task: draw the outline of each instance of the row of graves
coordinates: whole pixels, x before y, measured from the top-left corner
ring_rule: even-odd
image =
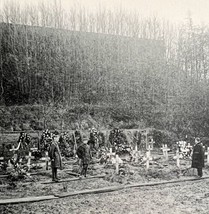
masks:
[[[156,148],[154,139],[147,129],[143,130],[121,130],[117,128],[109,131],[99,131],[93,128],[89,132],[88,143],[93,157],[98,160],[100,164],[110,165],[114,167],[116,174],[120,174],[120,168],[126,164],[139,164],[147,171],[149,170],[150,166],[156,164],[159,159],[156,154],[158,154],[163,161],[168,161],[170,156],[176,163],[176,167],[180,168],[181,164],[180,160],[187,159],[191,160],[192,150],[191,144],[184,141],[177,142],[175,150],[170,148],[165,144],[161,145],[161,148]],[[47,170],[50,168],[50,160],[48,156],[48,152],[52,138],[52,133],[48,130],[44,130],[40,139],[36,142],[32,142],[30,137],[26,132],[21,132],[16,145],[7,144],[7,145],[3,144],[0,155],[0,171],[7,173],[12,173],[19,176],[23,175],[27,175],[33,170],[44,168]],[[77,160],[76,150],[83,141],[83,134],[77,130],[72,132],[65,132],[61,133],[59,143],[61,154],[64,160],[68,160],[72,159]],[[207,163],[209,163],[209,149],[206,153],[207,159]]]
[[[30,135],[24,132],[21,132],[16,144],[2,144],[0,155],[0,171],[9,172],[13,171],[18,174],[27,173],[34,169],[44,168],[49,169],[49,162],[48,152],[50,145],[52,141],[52,133],[48,130],[44,130],[39,140],[35,142],[31,140]],[[93,128],[89,132],[89,137],[88,142],[93,157],[99,160],[100,163],[117,163],[116,158],[121,164],[123,159],[128,159],[133,160],[137,154],[135,150],[141,146],[141,134],[138,130],[133,131],[132,135],[132,139],[130,140],[131,137],[126,134],[123,130],[115,129],[108,131],[100,132]],[[74,132],[65,132],[61,133],[59,143],[61,154],[65,160],[72,158],[77,158],[76,151],[79,146],[83,141],[83,137],[80,131],[76,131]]]

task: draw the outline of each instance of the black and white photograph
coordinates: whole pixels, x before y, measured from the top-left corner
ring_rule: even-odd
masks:
[[[209,214],[209,0],[0,0],[0,214]]]

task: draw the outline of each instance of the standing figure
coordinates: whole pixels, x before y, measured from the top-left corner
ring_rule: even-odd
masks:
[[[202,169],[204,166],[204,151],[203,146],[200,140],[200,138],[195,138],[195,144],[193,149],[192,160],[192,168],[196,168],[198,173],[198,176],[201,177],[202,177],[203,174]]]
[[[91,158],[90,147],[87,143],[89,141],[85,140],[84,140],[82,144],[78,147],[77,151],[77,155],[80,160],[81,168],[82,168],[81,171],[80,176],[84,175],[84,177],[86,177],[88,166]]]
[[[52,181],[58,182],[57,171],[58,168],[62,169],[62,162],[61,155],[58,143],[59,141],[60,136],[59,135],[58,131],[55,131],[53,134],[52,138],[52,142],[50,147],[49,150],[49,156],[51,160],[52,177]]]

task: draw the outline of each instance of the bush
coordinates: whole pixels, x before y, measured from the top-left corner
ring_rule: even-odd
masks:
[[[178,139],[176,135],[174,133],[162,130],[154,130],[152,131],[153,139],[155,142],[156,147],[161,147],[163,143],[164,144],[166,144],[169,146],[167,147],[171,147],[175,144],[174,143],[178,141]]]

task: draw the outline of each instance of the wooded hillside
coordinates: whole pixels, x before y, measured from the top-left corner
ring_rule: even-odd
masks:
[[[127,14],[120,9],[115,13],[104,9],[92,14],[82,8],[78,9],[74,8],[68,13],[64,12],[60,5],[51,6],[42,4],[37,8],[27,7],[27,10],[23,10],[17,5],[4,6],[0,19],[3,23],[0,28],[1,54],[0,58],[1,86],[1,113],[4,117],[6,112],[14,118],[11,110],[14,105],[37,104],[46,108],[56,109],[56,116],[65,120],[69,120],[68,114],[77,111],[81,114],[90,114],[93,118],[95,112],[105,113],[105,117],[109,116],[118,121],[140,121],[142,125],[168,130],[177,134],[179,138],[189,134],[193,136],[199,135],[208,137],[209,119],[208,101],[209,95],[208,81],[209,53],[209,37],[208,27],[194,26],[190,17],[183,26],[175,26],[165,21],[159,20],[155,17],[141,19],[138,14]],[[2,122],[0,126],[6,128],[11,123],[12,119],[6,122]],[[39,110],[43,115],[45,111]]]

